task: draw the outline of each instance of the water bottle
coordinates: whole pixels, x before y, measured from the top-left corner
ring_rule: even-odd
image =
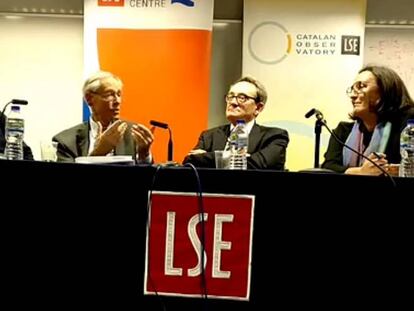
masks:
[[[23,148],[24,126],[24,120],[20,112],[20,106],[12,106],[9,114],[7,117],[5,129],[6,146],[5,147],[5,157],[10,160],[23,160]]]
[[[400,140],[400,145],[401,161],[399,171],[399,177],[414,177],[414,119],[407,120],[407,125],[401,133]]]
[[[230,169],[238,169],[247,170],[247,160],[248,138],[248,134],[246,129],[246,125],[244,120],[237,120],[237,124],[233,130],[230,135],[230,159],[229,163]]]

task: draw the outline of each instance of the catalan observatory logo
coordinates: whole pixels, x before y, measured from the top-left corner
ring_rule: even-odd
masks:
[[[173,4],[175,3],[179,3],[181,4],[189,7],[193,7],[194,5],[194,1],[188,0],[171,0],[172,5]]]
[[[268,21],[259,24],[254,27],[250,33],[248,40],[248,48],[251,56],[259,62],[265,64],[276,64],[282,61],[291,53],[292,45],[292,37],[284,26],[274,21]],[[272,37],[272,42],[262,40],[263,37]]]
[[[98,0],[98,6],[116,6],[123,7],[124,5],[124,1],[126,0]]]

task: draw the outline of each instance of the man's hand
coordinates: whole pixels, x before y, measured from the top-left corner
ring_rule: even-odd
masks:
[[[145,160],[150,154],[150,148],[154,140],[154,136],[153,133],[155,129],[156,128],[152,127],[149,129],[141,124],[137,124],[133,125],[131,133],[138,147],[138,155],[140,160]]]
[[[107,154],[113,150],[122,138],[128,126],[126,122],[118,120],[113,123],[102,133],[102,126],[100,122],[98,122],[99,129],[98,130],[98,135],[95,142],[95,146],[93,150],[89,155],[96,156],[102,156]]]

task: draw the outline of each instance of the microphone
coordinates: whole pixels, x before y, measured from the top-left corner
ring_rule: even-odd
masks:
[[[315,114],[316,114],[316,118],[321,121],[326,123],[326,120],[325,122],[324,117],[321,111],[320,111],[317,109],[313,108],[305,114],[305,117],[308,118]]]
[[[150,120],[150,124],[154,126],[159,127],[164,129],[168,129],[169,128],[168,124],[160,122],[154,120]]]
[[[174,163],[173,160],[173,146],[172,133],[170,128],[168,124],[166,123],[161,122],[153,120],[150,120],[150,124],[156,127],[162,128],[164,129],[168,129],[169,133],[168,150],[167,164],[168,163]]]
[[[314,108],[312,108],[312,109],[308,111],[305,115],[306,119],[307,118],[311,117],[315,112],[317,110]]]
[[[12,99],[11,102],[12,104],[23,105],[27,105],[28,103],[28,101],[19,99]]]
[[[28,105],[28,101],[19,99],[13,99],[6,104],[1,112],[1,115],[4,115],[4,113],[8,105],[12,104],[19,105]]]
[[[318,123],[324,126],[332,136],[339,144],[355,153],[361,157],[365,159],[371,163],[376,167],[386,176],[390,179],[394,187],[396,187],[396,184],[392,176],[382,167],[376,163],[371,159],[360,152],[347,145],[347,144],[341,141],[337,136],[328,126],[326,122],[323,117],[323,114],[318,110],[314,108],[309,111],[309,112],[305,114],[305,117],[308,118],[314,114],[316,114],[317,122]],[[374,152],[377,158],[381,157],[378,153]]]

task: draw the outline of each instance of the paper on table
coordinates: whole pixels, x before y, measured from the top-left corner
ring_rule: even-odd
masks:
[[[134,159],[133,161],[132,156],[121,156],[117,155],[119,156],[89,156],[77,157],[75,160],[76,163],[91,164],[109,164],[114,163],[130,164],[134,164]]]

